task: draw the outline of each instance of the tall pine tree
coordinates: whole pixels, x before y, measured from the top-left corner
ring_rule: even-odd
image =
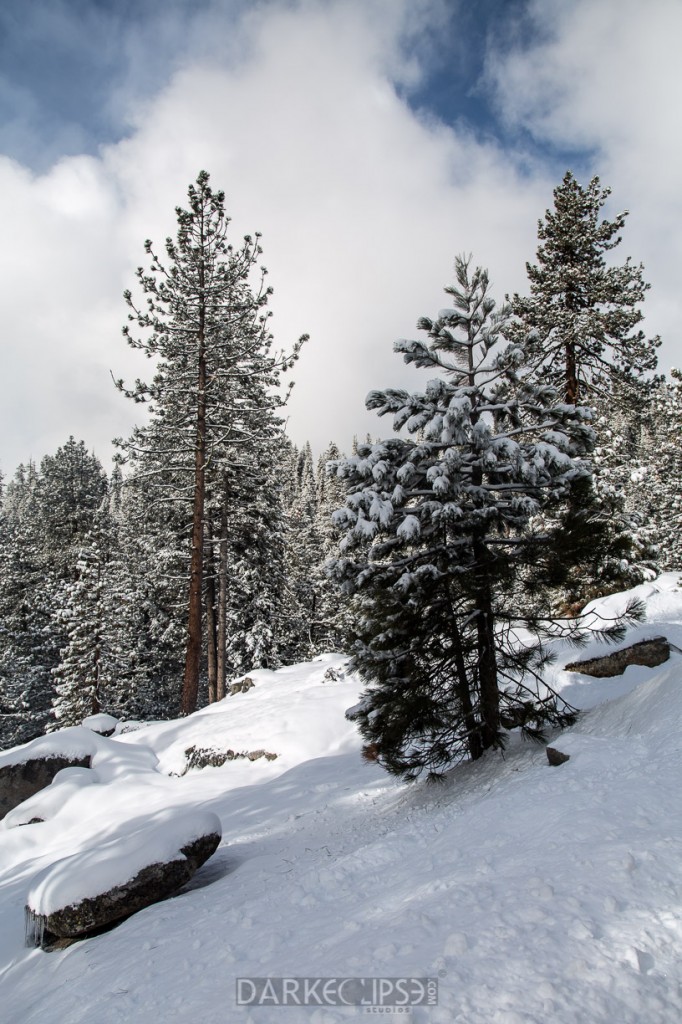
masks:
[[[155,501],[175,503],[179,520],[183,518],[188,531],[187,634],[181,706],[185,715],[195,709],[198,695],[203,634],[206,526],[210,481],[228,499],[224,483],[232,464],[243,466],[265,438],[271,438],[273,417],[282,400],[274,390],[282,370],[289,367],[298,354],[298,344],[290,355],[273,356],[265,308],[270,291],[264,284],[264,269],[255,291],[251,280],[261,254],[258,238],[247,236],[237,250],[228,241],[229,220],[224,211],[224,193],[211,190],[208,173],[202,171],[188,191],[189,209],[177,208],[178,238],[166,240],[167,266],[154,253],[151,241],[144,244],[152,263],[149,272],[140,267],[137,278],[147,303],[141,309],[128,291],[129,318],[143,333],[134,337],[128,325],[123,331],[129,343],[156,360],[156,373],[150,384],[138,380],[133,388],[118,387],[136,401],[150,403],[151,425],[138,430],[126,447]]]

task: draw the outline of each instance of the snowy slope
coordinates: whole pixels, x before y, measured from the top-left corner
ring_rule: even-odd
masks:
[[[250,976],[429,976],[439,980],[439,1006],[412,1009],[410,1020],[438,1024],[672,1024],[682,1019],[682,655],[676,653],[659,669],[629,668],[621,679],[593,680],[554,668],[554,679],[572,701],[589,710],[576,727],[553,740],[572,759],[560,768],[550,768],[543,750],[512,737],[508,752],[455,768],[441,786],[399,784],[359,757],[360,740],[342,712],[356,701],[360,686],[355,678],[323,682],[325,670],[342,664],[333,656],[276,673],[254,672],[255,688],[178,722],[159,723],[111,739],[95,759],[96,783],[64,787],[64,800],[43,797],[50,818],[42,824],[0,829],[0,1018],[12,1024],[113,1024],[117,1022],[308,1022],[327,1024],[365,1016],[361,1008],[242,1008],[235,1005],[235,978]],[[180,895],[143,911],[106,934],[53,953],[23,947],[23,904],[34,879],[49,863],[125,828],[126,822],[192,806],[216,812],[223,825],[223,845]],[[627,642],[663,633],[682,649],[682,594],[671,574],[636,590],[647,606],[647,620],[632,630]],[[277,760],[238,760],[178,777],[189,745],[244,751],[260,748],[279,754]],[[624,596],[599,603],[606,614],[618,609]],[[558,667],[576,655],[559,650]]]

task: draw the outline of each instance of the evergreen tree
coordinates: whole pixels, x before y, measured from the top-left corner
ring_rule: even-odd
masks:
[[[147,718],[169,718],[177,714],[177,680],[182,677],[182,653],[185,634],[184,611],[186,572],[185,544],[180,545],[168,517],[162,518],[161,512],[172,512],[175,506],[166,502],[151,506],[146,488],[133,474],[122,482],[119,501],[113,491],[112,514],[116,528],[116,540],[107,569],[108,606],[114,609],[109,625],[112,648],[113,668],[108,710],[120,717]]]
[[[46,552],[49,563],[59,570],[66,568],[73,574],[75,560],[83,540],[91,529],[101,504],[107,493],[107,479],[100,462],[95,455],[89,453],[84,441],[76,441],[72,435],[65,444],[59,448],[53,456],[45,456],[41,462],[36,494],[41,527],[46,537]]]
[[[555,390],[529,376],[519,345],[496,350],[509,315],[506,307],[496,312],[485,270],[470,271],[468,259],[456,259],[456,286],[446,289],[455,307],[418,323],[428,341],[398,341],[395,347],[408,363],[440,373],[420,394],[391,390],[369,394],[367,407],[393,416],[395,431],[404,428],[412,438],[395,437],[378,444],[359,445],[356,456],[338,461],[335,472],[347,485],[346,507],[335,515],[336,526],[345,534],[333,573],[355,600],[360,614],[353,664],[369,685],[354,715],[367,742],[366,753],[393,772],[411,778],[423,771],[435,776],[463,755],[476,759],[488,748],[504,746],[504,727],[521,726],[528,735],[541,737],[543,726],[572,722],[575,713],[544,682],[540,672],[547,655],[541,642],[548,625],[541,617],[542,579],[534,570],[538,552],[553,539],[532,529],[539,512],[564,501],[574,484],[590,473],[584,458],[594,441],[583,410],[562,402]],[[522,628],[536,643],[518,642]]]
[[[55,694],[52,705],[58,727],[79,725],[88,716],[110,709],[108,692],[112,683],[114,662],[111,638],[111,627],[117,611],[109,602],[106,575],[114,543],[113,525],[110,520],[107,504],[102,505],[93,528],[86,540],[77,562],[77,577],[73,582],[65,584],[55,615],[66,636],[66,642],[60,653],[60,662],[54,670]]]
[[[515,293],[512,304],[515,320],[506,331],[510,338],[528,345],[533,358],[551,384],[562,390],[568,404],[596,404],[608,391],[615,376],[625,383],[655,369],[660,338],[648,340],[638,326],[643,318],[640,306],[649,287],[643,280],[643,265],[634,265],[629,257],[620,266],[607,265],[607,254],[619,245],[627,213],[618,214],[611,222],[600,215],[610,193],[596,176],[583,188],[568,170],[561,184],[554,191],[554,209],[546,211],[544,222],[538,222],[537,264],[526,264],[531,294],[525,298]]]
[[[224,211],[224,193],[211,190],[207,173],[202,171],[188,192],[189,209],[176,209],[178,223],[177,240],[166,239],[167,268],[153,252],[151,241],[144,246],[152,261],[149,274],[140,268],[137,275],[147,303],[144,311],[134,304],[131,292],[126,293],[131,320],[145,333],[141,338],[133,337],[128,326],[123,330],[130,344],[156,359],[157,371],[150,385],[138,380],[133,389],[119,388],[136,401],[150,403],[151,425],[138,430],[126,448],[138,467],[138,475],[156,502],[171,501],[188,529],[187,635],[182,702],[182,713],[193,712],[197,701],[203,640],[204,572],[207,510],[211,504],[210,483],[226,497],[225,481],[233,464],[244,466],[275,427],[275,411],[284,401],[275,391],[280,373],[297,358],[298,345],[290,356],[272,356],[265,308],[270,291],[264,284],[264,269],[257,290],[251,289],[251,276],[261,254],[258,238],[247,237],[237,251],[227,242],[229,220]]]
[[[6,747],[27,741],[43,733],[50,716],[52,688],[50,674],[54,655],[51,642],[51,610],[44,584],[44,562],[38,521],[34,513],[37,473],[33,465],[18,468],[14,479],[8,484],[7,495],[0,518],[0,686],[0,746]]]
[[[318,530],[322,544],[322,559],[316,570],[316,577],[319,582],[318,613],[318,636],[320,651],[348,651],[355,637],[352,603],[350,597],[337,588],[330,576],[330,566],[336,553],[341,535],[333,520],[333,515],[345,502],[346,489],[343,482],[335,475],[334,466],[342,457],[339,447],[332,441],[319,458],[317,471],[318,489]]]
[[[85,445],[71,437],[54,455],[44,456],[39,472],[34,465],[20,466],[7,488],[0,518],[0,557],[3,586],[0,590],[0,687],[1,741],[5,744],[25,741],[43,732],[50,722],[54,688],[53,673],[59,662],[59,651],[67,642],[62,622],[55,613],[62,593],[77,577],[76,563],[85,538],[90,530],[107,489],[107,481],[97,457],[88,453]]]
[[[627,213],[621,213],[612,220],[602,218],[602,210],[611,192],[595,176],[585,188],[567,171],[562,182],[554,191],[554,207],[538,225],[537,265],[527,264],[530,296],[513,296],[513,318],[505,335],[524,347],[537,372],[564,394],[567,403],[593,406],[599,441],[593,483],[579,486],[559,516],[566,543],[574,544],[592,534],[593,544],[581,544],[583,562],[560,589],[559,606],[576,610],[592,597],[634,586],[650,576],[650,552],[642,544],[636,523],[628,513],[623,482],[629,470],[627,444],[617,449],[610,442],[617,437],[624,439],[636,435],[646,397],[646,373],[655,369],[660,338],[647,339],[639,326],[643,318],[640,306],[649,287],[643,280],[643,268],[627,258],[621,266],[608,263],[608,254],[620,244]]]
[[[682,567],[682,500],[680,482],[682,478],[682,451],[680,447],[680,438],[682,431],[682,375],[678,369],[672,369],[670,379],[658,378],[649,389],[649,403],[638,424],[639,429],[632,457],[620,473],[626,477],[624,483],[626,508],[636,524],[636,540],[640,547],[659,569],[669,571]]]
[[[286,563],[288,583],[287,601],[288,607],[285,660],[289,663],[308,660],[318,653],[319,628],[320,574],[324,554],[318,516],[318,488],[311,445],[307,443],[296,456],[293,471],[293,486],[288,509]]]

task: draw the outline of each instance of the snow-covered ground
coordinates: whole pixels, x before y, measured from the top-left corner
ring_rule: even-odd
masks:
[[[236,1006],[237,977],[427,977],[439,980],[438,1004],[389,1018],[446,1024],[672,1024],[682,1017],[682,654],[656,669],[628,668],[621,678],[594,680],[559,669],[577,654],[560,650],[553,678],[568,698],[587,711],[576,727],[552,740],[571,760],[549,768],[544,750],[512,736],[508,752],[455,768],[441,785],[398,783],[359,757],[360,740],[343,711],[358,699],[358,679],[324,680],[328,668],[342,669],[343,659],[332,655],[275,673],[252,672],[256,687],[181,721],[154,724],[107,739],[94,737],[94,779],[74,768],[0,824],[0,1019],[9,1024],[112,1024],[116,1022],[229,1024],[233,1022],[332,1024],[365,1016],[366,1008]],[[55,861],[164,817],[173,809],[204,809],[220,816],[223,844],[177,897],[143,910],[110,931],[55,953],[24,947],[23,906],[36,878]],[[627,642],[662,634],[682,649],[682,592],[674,574],[636,589],[647,606],[647,620],[630,631]],[[188,746],[239,751],[265,749],[277,759],[239,760],[181,775]],[[608,614],[619,609],[624,596],[599,603]],[[17,826],[22,816],[46,818],[42,824]],[[607,653],[597,644],[579,657]]]

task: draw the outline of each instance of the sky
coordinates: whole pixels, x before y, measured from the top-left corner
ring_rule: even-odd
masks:
[[[682,14],[677,0],[379,0],[4,0],[0,6],[0,347],[0,469],[9,477],[19,463],[51,453],[73,433],[110,466],[111,438],[128,435],[141,413],[113,387],[112,377],[148,376],[151,365],[124,345],[125,289],[133,287],[147,237],[160,243],[176,229],[174,210],[201,168],[210,171],[213,187],[224,190],[235,240],[259,230],[274,296],[272,325],[277,347],[286,349],[303,332],[311,334],[293,374],[296,383],[288,409],[288,431],[298,445],[309,439],[319,453],[332,439],[347,450],[354,435],[389,436],[392,426],[364,410],[364,398],[371,388],[425,385],[423,374],[405,367],[391,349],[396,338],[415,336],[418,317],[437,314],[460,252],[489,269],[496,298],[527,289],[525,263],[535,257],[538,224],[567,168],[584,184],[595,174],[613,190],[606,215],[630,211],[617,257],[643,263],[648,283],[644,330],[662,336],[661,370],[682,364],[679,273],[682,262],[682,73],[678,52]]]

